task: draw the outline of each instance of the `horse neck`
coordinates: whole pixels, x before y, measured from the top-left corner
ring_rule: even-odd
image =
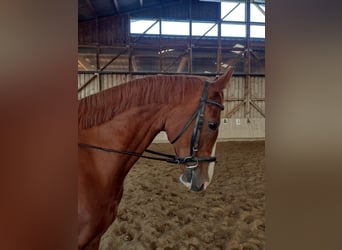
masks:
[[[150,145],[154,138],[163,128],[163,124],[164,114],[162,106],[152,105],[148,105],[137,108],[133,108],[116,116],[111,120],[102,124],[91,128],[79,130],[79,142],[86,143],[106,148],[109,148],[121,151],[126,151],[139,153],[143,153],[146,148]],[[91,158],[101,157],[101,160],[95,162],[93,168],[97,169],[104,180],[105,178],[107,183],[117,183],[122,182],[124,178],[128,173],[138,158],[116,153],[108,153],[96,150],[90,150]]]
[[[153,140],[156,135],[163,129],[163,122],[164,118],[163,105],[147,105],[145,106],[132,108],[116,116],[109,121],[89,129],[81,129],[79,132],[79,141],[85,143],[107,148],[111,148],[116,150],[143,153]],[[123,155],[114,155],[115,165],[122,166],[124,167],[126,174],[138,158],[134,157],[127,157]]]
[[[164,105],[148,105],[145,106],[134,108],[125,114],[127,118],[125,121],[121,121],[120,116],[113,122],[117,125],[122,123],[122,122],[126,123],[127,130],[125,134],[126,138],[129,138],[129,140],[126,139],[126,148],[130,151],[141,153],[150,145],[154,138],[163,128],[164,114],[162,110]],[[117,136],[122,136],[121,134]]]

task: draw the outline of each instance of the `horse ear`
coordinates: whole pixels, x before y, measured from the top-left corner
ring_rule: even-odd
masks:
[[[233,66],[229,66],[226,72],[222,75],[213,83],[215,87],[218,91],[220,91],[225,88],[226,88],[231,77],[235,68]]]

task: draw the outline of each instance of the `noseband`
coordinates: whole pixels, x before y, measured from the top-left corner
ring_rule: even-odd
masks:
[[[171,155],[154,151],[147,149],[144,151],[152,154],[157,155],[163,156],[163,158],[157,157],[146,156],[135,152],[129,152],[106,148],[101,147],[83,143],[79,143],[78,145],[83,147],[87,147],[108,152],[124,154],[133,156],[155,160],[165,161],[171,163],[179,164],[183,164],[187,165],[187,168],[192,169],[197,167],[199,162],[211,162],[216,161],[216,157],[196,157],[196,152],[198,151],[199,145],[200,136],[203,125],[204,119],[204,110],[206,104],[210,104],[216,106],[222,110],[225,109],[223,105],[215,101],[208,99],[209,85],[209,81],[205,81],[203,90],[199,105],[193,114],[179,133],[170,143],[173,144],[182,136],[195,119],[196,119],[191,138],[189,156],[183,157],[179,157],[175,155]]]

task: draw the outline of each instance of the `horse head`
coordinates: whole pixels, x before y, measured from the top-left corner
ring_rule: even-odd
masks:
[[[218,134],[218,129],[220,122],[220,114],[223,109],[223,89],[226,87],[233,72],[233,67],[229,67],[226,73],[220,77],[214,82],[210,83],[206,81],[203,85],[203,88],[198,90],[198,95],[191,96],[186,102],[176,106],[170,113],[169,118],[166,123],[165,130],[170,141],[173,145],[174,149],[179,161],[182,173],[179,178],[181,183],[185,185],[190,191],[197,192],[203,191],[208,187],[212,180],[214,171],[214,163],[217,159],[214,157],[216,141]]]

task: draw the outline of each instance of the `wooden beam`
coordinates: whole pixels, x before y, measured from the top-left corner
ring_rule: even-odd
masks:
[[[95,73],[97,74],[95,74],[84,84],[78,89],[78,93],[79,92],[83,89],[88,85],[89,85],[89,83],[93,81],[99,74]]]
[[[261,13],[265,15],[265,11],[261,8],[259,4],[254,3],[255,7],[261,12],[263,12]]]
[[[231,117],[234,113],[238,111],[240,108],[245,102],[244,100],[243,102],[242,102],[238,104],[224,116],[228,117],[227,118]]]
[[[245,52],[244,54],[246,59],[245,64],[245,71],[246,75],[245,80],[245,91],[244,96],[246,101],[245,110],[245,114],[244,114],[246,118],[250,118],[251,109],[250,105],[251,101],[250,102],[251,96],[251,76],[250,78],[251,70],[251,63],[250,34],[250,10],[251,0],[246,0],[245,6],[246,24],[246,41]]]
[[[78,55],[78,64],[87,71],[91,69],[92,67],[90,63],[88,63],[85,57],[79,54]]]
[[[97,18],[97,14],[96,10],[90,1],[91,0],[86,0],[86,3],[91,12],[93,16]]]
[[[192,26],[192,19],[190,18],[189,24],[189,31],[190,33],[188,43],[189,58],[188,63],[188,73],[192,73],[193,67],[193,48],[194,44],[193,43]],[[192,0],[189,0],[188,3],[189,3],[188,6],[189,11],[188,13],[189,17],[191,17],[192,17],[192,3],[191,5]]]
[[[264,112],[255,102],[251,101],[250,100],[250,104],[264,117],[265,117],[265,113]]]
[[[161,20],[157,19],[153,24],[148,27],[145,31],[132,41],[133,45],[135,43],[142,37],[153,27]]]
[[[217,22],[216,21],[215,25],[218,24],[218,32],[217,43],[218,47],[217,50],[216,67],[217,65],[216,69],[217,73],[219,73],[221,72],[222,58],[222,47],[221,24],[221,19],[218,15],[217,20]],[[221,11],[221,3],[218,8],[219,8],[219,14]]]
[[[229,102],[234,101],[243,101],[246,99],[242,98],[236,98],[232,97],[234,98],[228,98],[223,101],[225,101]],[[265,101],[265,98],[255,98],[253,97],[249,100],[256,101]]]
[[[237,3],[237,5],[226,14],[221,20],[225,19],[225,18],[231,14],[240,4],[241,3]]]
[[[179,65],[177,69],[177,73],[178,73],[182,72],[187,61],[187,57],[185,57],[183,56],[180,61]]]
[[[137,65],[135,56],[132,56],[131,59],[132,70],[133,72],[137,72],[138,70],[137,69]]]
[[[107,68],[110,64],[123,54],[128,51],[129,48],[128,47],[120,52],[108,62],[99,70],[102,71]]]
[[[118,1],[117,0],[113,0],[113,3],[117,12],[119,12],[120,11]]]
[[[184,57],[188,54],[188,50],[186,50],[186,51],[173,60],[168,66],[167,65],[163,71],[165,71],[172,67],[178,60]]]
[[[113,58],[102,67],[99,71],[101,72],[105,69],[114,61],[129,49],[128,46],[127,48],[123,50],[119,53]],[[99,76],[99,73],[95,73],[93,77],[92,77],[83,85],[78,89],[78,93],[79,92],[84,88],[98,76]]]
[[[82,61],[81,63],[79,59],[78,61],[78,65],[82,67],[84,70],[88,71],[88,70],[82,63]]]

